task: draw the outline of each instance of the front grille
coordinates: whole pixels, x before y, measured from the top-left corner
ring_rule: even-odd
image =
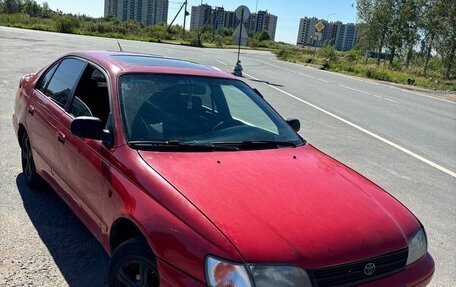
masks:
[[[318,287],[325,287],[348,286],[377,279],[399,272],[405,267],[408,254],[408,248],[406,248],[401,250],[391,253],[356,262],[348,264],[314,270],[312,272],[313,275]],[[375,272],[371,275],[366,275],[364,271],[367,264],[374,263],[375,265]]]

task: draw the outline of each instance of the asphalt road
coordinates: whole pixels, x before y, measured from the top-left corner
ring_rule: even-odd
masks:
[[[363,174],[388,191],[416,214],[426,227],[429,240],[429,249],[436,262],[436,272],[431,286],[456,286],[456,150],[456,104],[407,91],[378,82],[344,76],[294,64],[277,61],[271,53],[257,51],[243,51],[241,57],[246,82],[260,90],[268,101],[285,117],[298,117],[302,124],[301,134],[308,142]],[[20,168],[20,150],[15,139],[11,121],[14,99],[19,79],[23,74],[34,72],[66,52],[77,50],[118,50],[116,40],[0,27],[0,266],[0,286],[101,286],[104,281],[108,258],[98,243],[58,197],[46,187],[35,193],[26,188]],[[195,61],[230,72],[236,62],[237,52],[232,50],[203,49],[120,40],[124,50],[162,55]]]

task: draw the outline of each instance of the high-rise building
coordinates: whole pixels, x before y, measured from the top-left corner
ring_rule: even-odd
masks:
[[[104,13],[104,17],[113,16],[117,18],[117,12],[118,4],[118,0],[105,0]]]
[[[338,30],[342,23],[338,21],[336,22],[331,22],[327,23],[325,20],[324,23],[325,27],[322,32],[323,36],[322,45],[335,45]]]
[[[234,11],[225,11],[225,18],[224,27],[227,28],[236,28],[236,16]]]
[[[216,29],[224,28],[232,28],[234,29],[238,27],[240,23],[240,19],[237,19],[234,11],[225,11],[223,7],[216,7],[212,8],[209,4],[204,4],[199,6],[193,6],[191,10],[191,19],[190,30],[195,30],[204,26],[205,25],[209,25]],[[266,11],[260,11],[257,13],[252,13],[249,18],[244,24],[248,32],[252,32],[254,33],[262,31],[266,31],[269,33],[271,40],[275,39],[278,17],[274,15],[270,14]]]
[[[252,13],[249,20],[248,24],[248,28],[249,32],[251,32],[255,33],[263,31],[267,31],[270,36],[271,40],[275,40],[275,36],[276,32],[278,17],[274,15],[270,14],[266,11],[259,11],[256,13]]]
[[[226,12],[223,7],[215,7],[212,12],[212,27],[215,29],[219,29],[224,27],[225,22]]]
[[[264,29],[269,33],[271,40],[275,41],[276,30],[277,28],[278,17],[274,15],[270,14],[267,14],[266,17]]]
[[[320,47],[324,45],[330,45],[335,46],[337,50],[343,51],[347,51],[351,49],[356,45],[357,37],[357,27],[354,23],[344,24],[341,22],[328,22],[324,20],[320,20],[314,17],[305,17],[300,20],[300,23],[297,40],[297,45],[308,46],[315,46]],[[316,30],[315,25],[320,21],[324,24],[324,28],[321,32],[321,37],[316,37]]]
[[[342,51],[347,51],[351,49],[355,46],[357,37],[357,32],[356,25],[352,23],[347,23],[349,24],[344,24],[340,25],[336,35],[335,44],[337,50]]]
[[[161,23],[167,23],[168,12],[169,2],[168,0],[105,0],[104,15],[105,17],[112,16],[116,18],[121,21],[131,20],[135,20],[140,22],[146,25],[153,25]]]
[[[314,17],[310,18],[308,17],[304,17],[306,18],[301,18],[300,23],[297,40],[297,45],[314,45],[315,25],[316,24],[318,23],[318,19]]]
[[[197,6],[192,6],[191,13],[190,31],[191,30],[196,30],[203,27],[203,26],[207,24],[210,25],[212,11],[212,7],[210,5],[204,4],[203,5]]]

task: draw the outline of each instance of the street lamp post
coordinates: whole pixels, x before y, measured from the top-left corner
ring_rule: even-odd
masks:
[[[336,15],[336,13],[332,13],[333,14],[329,14],[327,17],[327,23],[329,23],[329,17],[332,16]]]

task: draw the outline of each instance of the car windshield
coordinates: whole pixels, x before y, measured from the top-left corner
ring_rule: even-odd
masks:
[[[120,77],[119,82],[119,90],[121,109],[126,137],[131,147],[138,148],[154,148],[166,146],[175,148],[190,147],[205,147],[229,149],[248,149],[275,148],[300,145],[304,142],[277,113],[247,85],[241,81],[235,80],[181,75],[127,74]]]

